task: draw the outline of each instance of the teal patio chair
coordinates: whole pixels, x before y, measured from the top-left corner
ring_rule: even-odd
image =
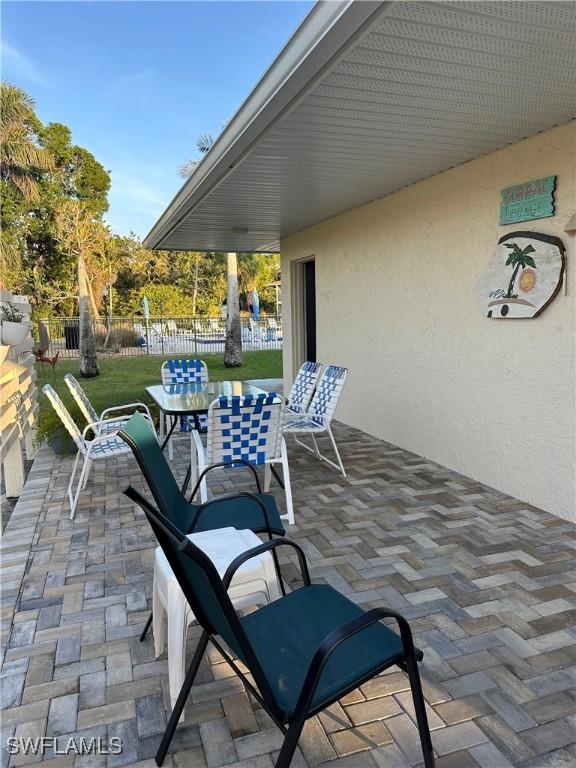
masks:
[[[201,504],[190,503],[182,494],[149,422],[140,413],[135,413],[117,434],[126,443],[134,454],[155,502],[162,513],[184,534],[229,527],[251,530],[256,533],[263,533],[269,536],[285,536],[285,531],[275,499],[271,494],[263,493],[256,470],[249,463],[238,460],[211,465],[204,470],[198,480],[194,493],[209,472],[216,467],[244,464],[251,470],[255,479],[256,493],[239,492],[220,496]],[[142,641],[145,637],[152,620],[150,615],[141,636]]]
[[[425,768],[434,768],[433,751],[417,663],[423,656],[414,646],[409,624],[399,613],[386,609],[364,610],[330,586],[312,584],[303,550],[289,539],[272,539],[240,555],[231,563],[222,580],[210,559],[133,488],[127,488],[126,495],[142,507],[203,632],[201,636],[156,756],[157,766],[162,765],[209,641],[240,677],[246,687],[285,735],[275,768],[289,768],[305,721],[387,668],[396,665],[408,674]],[[249,559],[268,551],[274,552],[280,547],[289,547],[297,553],[304,586],[242,618],[235,611],[227,592],[235,572]],[[399,635],[380,622],[389,617],[397,623]],[[239,668],[240,664],[245,667],[253,682]]]

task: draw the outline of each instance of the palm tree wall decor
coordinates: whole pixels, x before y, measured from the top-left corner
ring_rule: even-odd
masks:
[[[508,243],[504,245],[511,250],[506,262],[506,266],[513,266],[513,272],[508,287],[506,298],[518,298],[512,293],[517,276],[521,267],[523,269],[529,266],[536,269],[536,264],[533,258],[527,254],[535,252],[535,248],[530,244],[522,249],[515,243]]]

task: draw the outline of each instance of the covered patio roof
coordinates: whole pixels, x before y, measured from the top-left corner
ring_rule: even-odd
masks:
[[[431,176],[574,118],[573,72],[576,65],[575,25],[576,6],[568,2],[461,2],[318,2],[144,240],[148,248],[278,252],[280,238]]]

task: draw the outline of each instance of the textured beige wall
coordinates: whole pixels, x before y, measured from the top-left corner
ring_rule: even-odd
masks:
[[[571,123],[532,138],[314,226],[281,241],[284,288],[285,379],[291,383],[294,368],[291,342],[290,261],[316,256],[318,360],[347,366],[351,370],[336,418],[560,516],[573,520],[575,505],[575,310],[573,273],[574,239],[562,230],[575,210],[575,125]],[[486,319],[475,302],[475,288],[480,274],[490,259],[499,236],[521,228],[561,236],[567,250],[567,287],[538,319],[508,321]],[[557,178],[555,217],[504,227],[498,225],[500,188],[554,174]]]

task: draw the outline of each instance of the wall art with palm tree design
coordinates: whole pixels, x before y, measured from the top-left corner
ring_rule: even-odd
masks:
[[[487,317],[498,319],[516,319],[537,317],[557,295],[562,284],[565,267],[565,249],[561,240],[553,236],[529,231],[510,232],[499,240],[494,257],[482,275],[478,285],[478,299]]]

